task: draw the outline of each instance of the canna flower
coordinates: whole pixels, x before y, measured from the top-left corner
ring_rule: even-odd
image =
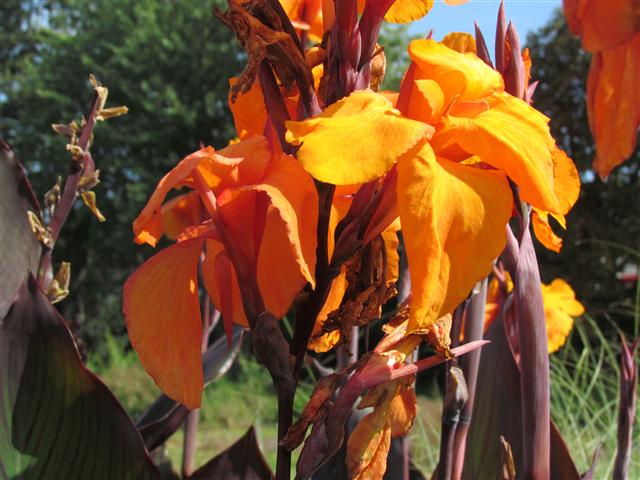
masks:
[[[549,354],[553,353],[563,346],[573,326],[574,318],[584,314],[584,306],[575,298],[575,293],[569,284],[561,279],[555,279],[548,285],[541,283],[541,288],[545,313],[548,345]],[[486,332],[495,318],[499,310],[503,305],[507,294],[513,291],[513,283],[508,272],[504,272],[505,278],[501,283],[495,276],[488,285],[487,298],[485,310],[484,331]]]
[[[582,0],[564,0],[564,13],[570,30],[573,34],[581,37],[583,48],[593,54],[587,85],[587,111],[591,130],[596,146],[594,168],[603,179],[634,152],[640,120],[640,89],[637,84],[640,74],[640,9],[637,0],[622,0],[615,2],[605,2]]]
[[[574,292],[568,283],[561,279],[554,279],[550,285],[541,284],[546,320],[549,354],[557,351],[565,342],[573,326],[573,319],[583,314],[585,310],[582,304],[576,300]]]
[[[151,198],[134,223],[135,241],[155,246],[163,233],[173,237],[178,229],[184,227],[174,244],[157,253],[134,272],[124,286],[123,308],[130,340],[147,372],[167,395],[190,408],[199,407],[203,385],[201,361],[202,328],[199,304],[198,264],[202,253],[201,276],[206,291],[222,314],[228,333],[233,322],[248,326],[246,307],[255,308],[242,293],[241,285],[256,285],[266,309],[279,318],[287,312],[294,298],[307,282],[314,284],[317,208],[317,196],[312,180],[291,156],[272,152],[265,137],[256,136],[216,152],[212,147],[203,148],[183,159],[159,183]],[[168,202],[162,209],[163,201],[171,189],[185,187],[195,191]],[[201,206],[208,204],[205,216]],[[215,211],[210,210],[213,196]]]
[[[301,122],[287,122],[287,141],[298,148],[297,156],[306,170],[317,179],[339,185],[369,182],[397,167],[397,204],[408,255],[413,291],[408,333],[426,329],[462,301],[477,281],[487,275],[506,242],[505,226],[511,215],[513,202],[507,176],[519,187],[521,198],[544,211],[560,214],[563,210],[554,188],[554,161],[555,143],[549,134],[548,119],[525,102],[506,93],[502,76],[471,52],[461,53],[432,40],[418,40],[411,43],[409,53],[413,61],[406,74],[395,106],[383,96],[369,90],[357,91],[327,108],[322,114]]]

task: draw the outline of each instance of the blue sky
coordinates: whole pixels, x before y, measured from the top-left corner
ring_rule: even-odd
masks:
[[[490,51],[493,52],[496,20],[500,0],[469,0],[466,4],[452,6],[445,4],[443,0],[436,0],[432,9],[426,17],[411,24],[409,30],[411,34],[426,35],[432,28],[434,39],[439,40],[449,32],[458,31],[473,33],[473,21],[476,20],[480,26]],[[544,25],[551,17],[554,10],[563,3],[559,0],[505,0],[505,7],[507,18],[513,22],[524,45],[528,32]]]

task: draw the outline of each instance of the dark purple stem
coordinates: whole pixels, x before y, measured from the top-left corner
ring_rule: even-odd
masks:
[[[459,360],[466,382],[469,397],[461,412],[453,449],[454,455],[454,460],[452,476],[452,480],[458,480],[462,477],[462,473],[466,446],[466,441],[473,410],[475,391],[481,354],[481,350],[477,349],[467,354]],[[466,311],[464,333],[464,341],[469,342],[482,339],[483,334],[487,287],[487,278],[481,282],[479,291],[471,297]]]

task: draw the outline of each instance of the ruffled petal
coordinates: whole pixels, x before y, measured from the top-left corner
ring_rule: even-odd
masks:
[[[464,32],[453,32],[448,34],[442,39],[441,43],[449,48],[454,50],[460,53],[476,53],[476,47],[475,38],[471,34]]]
[[[286,122],[286,139],[290,144],[300,147],[296,155],[305,169],[314,177],[320,180],[338,185],[348,185],[356,183],[364,183],[380,177],[389,170],[401,155],[432,131],[432,127],[425,124],[404,118],[400,114],[384,96],[367,90],[354,92],[350,96],[340,100],[323,111],[319,116],[300,122]]]
[[[407,153],[398,164],[398,205],[407,252],[412,284],[411,315],[407,332],[425,329],[440,317],[450,312],[467,296],[473,285],[491,271],[493,259],[500,254],[506,242],[505,226],[510,218],[512,210],[512,194],[505,176],[501,172],[475,168],[440,159],[436,160],[431,147],[426,143],[419,151]]]
[[[563,240],[555,234],[550,225],[549,220],[549,214],[534,207],[531,218],[531,221],[534,233],[539,242],[548,249],[557,253],[559,253],[563,244]]]
[[[482,161],[503,171],[519,186],[521,199],[540,209],[561,214],[561,208],[554,192],[553,165],[553,155],[556,148],[548,126],[548,118],[521,100],[506,94],[502,94],[492,100],[498,104],[472,118],[448,116],[445,120],[445,127],[433,137],[434,148],[438,154],[441,143],[453,142],[470,155],[477,155]]]
[[[471,100],[476,100],[504,90],[504,83],[501,75],[490,67],[473,53],[460,53],[442,44],[430,39],[412,41],[409,47],[410,58],[418,65],[415,74],[415,79],[431,79],[438,83],[444,92],[445,100],[445,106],[456,98],[460,101]]]
[[[312,332],[311,339],[308,344],[308,348],[318,353],[327,352],[337,344],[340,339],[340,331],[336,330],[326,333],[318,337],[318,333],[320,332],[330,313],[338,309],[340,306],[347,288],[346,269],[344,266],[340,273],[333,281],[324,304],[318,315]]]
[[[198,238],[178,243],[159,252],[137,269],[126,281],[123,292],[123,307],[129,338],[143,366],[163,392],[173,399],[192,409],[200,407],[203,384],[201,352],[202,328],[198,296],[197,265],[204,239]]]
[[[592,60],[587,85],[587,102],[589,121],[596,145],[596,157],[593,166],[603,180],[613,169],[633,154],[636,146],[638,128],[640,127],[640,32],[632,40],[611,50],[596,53]]]

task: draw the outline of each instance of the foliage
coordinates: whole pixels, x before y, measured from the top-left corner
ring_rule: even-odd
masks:
[[[110,88],[110,99],[116,104],[126,104],[131,114],[117,121],[99,124],[96,130],[100,138],[94,149],[101,175],[101,184],[96,189],[98,204],[108,223],[99,225],[84,207],[70,217],[56,251],[55,262],[70,261],[72,265],[71,290],[76,293],[60,304],[66,318],[71,320],[87,348],[105,355],[102,339],[107,331],[123,333],[120,299],[121,287],[127,275],[151,251],[136,249],[132,244],[130,223],[155,184],[170,165],[203,142],[222,147],[233,133],[226,103],[229,77],[239,71],[242,57],[232,40],[232,35],[212,18],[210,2],[200,1],[188,4],[167,1],[121,2],[13,1],[0,4],[3,34],[2,118],[1,125],[2,134],[28,169],[35,190],[40,196],[52,187],[55,177],[67,174],[69,159],[63,138],[53,135],[50,124],[81,116],[79,92],[90,98],[86,80],[90,72]]]

